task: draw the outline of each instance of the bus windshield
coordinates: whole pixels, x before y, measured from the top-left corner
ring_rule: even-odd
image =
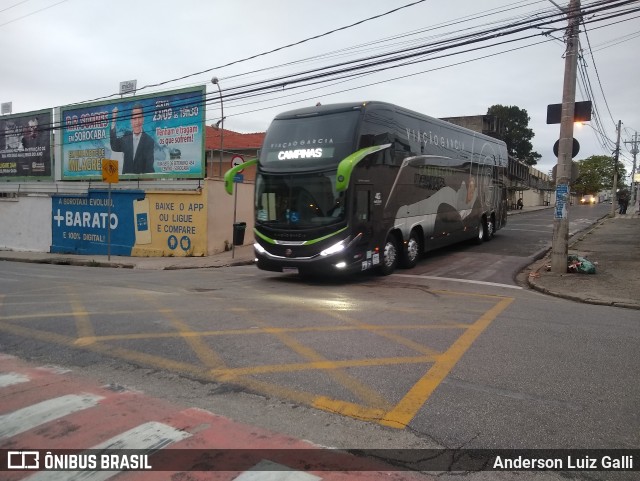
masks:
[[[344,192],[337,193],[335,189],[336,179],[336,171],[321,173],[309,173],[286,175],[274,175],[259,173],[256,179],[255,210],[257,224],[266,224],[273,228],[302,229],[321,227],[341,222],[345,219],[344,198]]]

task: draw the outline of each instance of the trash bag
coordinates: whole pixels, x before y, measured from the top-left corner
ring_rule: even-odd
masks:
[[[583,257],[575,255],[568,255],[568,272],[584,273],[589,274],[596,274],[596,269],[595,264]]]

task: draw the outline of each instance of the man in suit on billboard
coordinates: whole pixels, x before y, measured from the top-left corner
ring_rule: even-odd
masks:
[[[131,111],[131,131],[126,131],[122,136],[118,137],[116,130],[116,122],[119,108],[115,107],[112,112],[112,122],[110,132],[110,145],[112,150],[118,152],[123,152],[123,165],[122,174],[133,174],[154,173],[154,139],[143,131],[144,115],[142,105],[137,103],[133,107]]]

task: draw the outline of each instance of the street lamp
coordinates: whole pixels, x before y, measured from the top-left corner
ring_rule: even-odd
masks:
[[[220,124],[220,177],[222,177],[223,148],[224,122],[225,116],[224,118],[223,102],[221,89],[218,78],[214,76],[211,80],[211,82],[218,87],[220,97],[221,113],[221,117],[220,121],[216,123],[216,125]],[[233,190],[235,190],[234,203],[233,224],[232,247],[232,260],[235,256],[235,234],[237,215],[237,188]]]
[[[221,117],[220,121],[221,125],[220,130],[220,141],[219,172],[220,176],[222,176],[223,151],[224,123],[224,115],[222,94],[221,89],[218,78],[214,76],[211,80],[212,83],[218,87],[220,97],[221,113]]]

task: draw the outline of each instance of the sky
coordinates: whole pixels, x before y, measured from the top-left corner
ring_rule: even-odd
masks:
[[[492,104],[514,105],[528,112],[534,150],[543,156],[535,167],[547,174],[557,162],[552,149],[560,131],[559,124],[546,124],[547,105],[562,103],[565,64],[563,36],[566,20],[500,37],[413,58],[416,62],[364,75],[303,86],[286,83],[294,74],[389,52],[406,53],[415,47],[558,13],[570,0],[335,0],[183,0],[177,2],[162,0],[0,0],[0,48],[3,58],[0,80],[0,103],[11,102],[14,114],[90,101],[117,99],[120,82],[136,79],[139,95],[202,85],[207,85],[207,124],[214,124],[221,118],[219,92],[223,92],[224,128],[240,132],[265,132],[272,118],[281,111],[321,104],[373,100],[393,103],[435,117],[483,115]],[[638,92],[640,37],[640,11],[605,20],[601,17],[627,9],[640,9],[640,0],[627,5],[587,16],[579,37],[582,51],[575,101],[593,100],[600,122],[576,127],[573,134],[581,146],[575,161],[594,155],[611,155],[615,147],[617,122],[621,121],[621,159],[630,173],[632,166],[631,142],[640,128],[640,99]],[[241,86],[282,77],[279,86],[259,96],[231,96]],[[581,0],[582,9],[592,8],[602,0]],[[595,132],[602,128],[608,140],[604,140]],[[213,76],[219,79],[218,87],[210,82]],[[609,0],[606,7],[620,2]]]

